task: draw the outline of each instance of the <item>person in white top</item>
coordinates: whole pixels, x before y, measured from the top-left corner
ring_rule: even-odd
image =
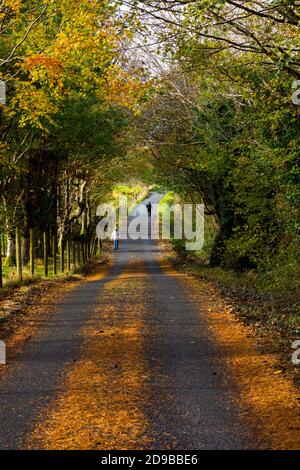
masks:
[[[119,249],[119,231],[117,227],[113,230],[111,237],[112,241],[113,239],[114,245],[114,249],[117,250]]]

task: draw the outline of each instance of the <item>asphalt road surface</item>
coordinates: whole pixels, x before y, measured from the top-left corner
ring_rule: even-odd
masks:
[[[126,308],[142,309],[130,295],[122,295],[122,302],[117,301],[118,289],[109,297],[104,293],[105,287],[120,277],[119,282],[126,292],[127,274],[139,276],[139,266],[143,266],[143,292],[138,300],[143,309],[142,347],[139,353],[147,370],[147,402],[143,406],[143,415],[146,422],[144,432],[147,436],[150,449],[242,449],[255,447],[255,430],[250,430],[240,421],[238,407],[234,399],[236,391],[225,382],[221,351],[216,347],[207,329],[205,316],[194,297],[190,296],[187,285],[182,280],[183,275],[171,275],[163,268],[159,259],[161,248],[155,241],[147,240],[121,241],[119,253],[114,254],[114,261],[107,276],[92,282],[83,282],[59,302],[56,312],[45,316],[36,334],[28,341],[0,379],[1,406],[0,411],[0,449],[26,448],[28,438],[49,406],[55,404],[57,396],[63,393],[65,375],[80,357],[85,325],[92,316],[95,308],[100,309],[100,328],[101,324],[101,306],[98,301],[102,296],[106,304],[110,303],[111,315],[126,315]],[[152,202],[158,202],[161,196],[155,193],[151,195]],[[139,450],[141,440],[132,445]]]

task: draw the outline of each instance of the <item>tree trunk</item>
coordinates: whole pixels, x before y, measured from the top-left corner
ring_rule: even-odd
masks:
[[[35,244],[34,229],[30,229],[30,250],[29,248],[30,254],[30,272],[33,277],[34,275],[34,262],[35,252],[34,247],[35,249]]]
[[[18,280],[21,281],[22,281],[23,277],[22,272],[22,264],[21,245],[21,234],[20,229],[18,226],[16,229],[16,260],[17,268]]]
[[[15,266],[16,264],[16,252],[15,237],[13,232],[11,231],[8,233],[7,242],[6,260],[5,262],[6,266]]]
[[[86,205],[85,207],[82,214],[82,220],[81,231],[81,235],[85,235],[87,233],[88,219],[88,211]]]
[[[53,274],[56,275],[57,273],[57,236],[55,233],[53,236],[52,248],[53,252]]]

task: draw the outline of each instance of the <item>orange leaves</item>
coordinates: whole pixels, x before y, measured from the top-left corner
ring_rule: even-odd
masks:
[[[19,0],[5,0],[4,2],[0,2],[2,3],[4,8],[7,7],[14,11],[19,11],[21,7],[21,1]]]
[[[131,74],[123,70],[116,65],[113,65],[108,68],[106,75],[106,83],[104,86],[106,94],[106,99],[126,108],[137,111],[137,104],[149,88],[149,84],[141,82],[136,78],[131,76]]]
[[[25,62],[24,68],[28,70],[32,70],[34,67],[41,66],[45,67],[48,71],[50,75],[55,76],[57,76],[62,71],[63,67],[62,63],[57,59],[52,57],[41,55],[34,55],[36,56],[27,57],[26,61]]]
[[[8,13],[10,11],[15,13],[19,13],[21,8],[21,0],[6,0],[2,2],[1,3],[1,17]]]
[[[2,35],[3,31],[4,28],[5,30],[5,25],[10,22],[18,20],[20,16],[21,1],[19,0],[6,0],[6,1],[0,3],[0,20],[2,23],[0,27],[0,31]]]
[[[16,65],[23,74],[19,76],[14,75],[14,96],[9,102],[7,112],[19,116],[18,123],[23,126],[28,124],[46,130],[49,126],[49,133],[57,120],[57,116],[71,97],[71,101],[76,95],[76,100],[86,100],[93,93],[97,101],[110,103],[136,111],[139,102],[148,87],[138,79],[139,73],[124,71],[121,66],[116,65],[119,55],[120,44],[129,33],[122,25],[120,18],[115,13],[110,1],[83,0],[78,4],[73,0],[53,0],[47,4],[47,15],[39,20],[18,48]],[[28,26],[40,11],[37,0],[33,0],[36,7],[33,12],[20,10],[22,31],[13,30],[11,40],[13,46],[26,34]],[[10,0],[9,5],[17,11],[21,2]]]

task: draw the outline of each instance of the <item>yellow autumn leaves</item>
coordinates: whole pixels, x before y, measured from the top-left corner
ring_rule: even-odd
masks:
[[[110,102],[135,111],[138,102],[147,89],[147,85],[140,80],[137,74],[124,70],[118,56],[121,42],[128,38],[127,28],[122,28],[122,21],[115,13],[110,2],[89,0],[81,1],[79,6],[74,0],[54,1],[47,3],[47,10],[39,10],[37,3],[35,12],[33,1],[33,14],[22,8],[19,2],[6,2],[8,7],[23,16],[22,33],[19,27],[14,30],[13,25],[9,35],[4,40],[7,50],[14,50],[15,45],[22,41],[14,55],[14,59],[2,74],[14,90],[14,95],[5,109],[8,114],[17,116],[22,127],[28,123],[47,132],[47,125],[55,123],[55,115],[63,104],[66,97],[75,92],[86,98],[91,89],[100,100]],[[29,34],[27,25],[31,25]]]

